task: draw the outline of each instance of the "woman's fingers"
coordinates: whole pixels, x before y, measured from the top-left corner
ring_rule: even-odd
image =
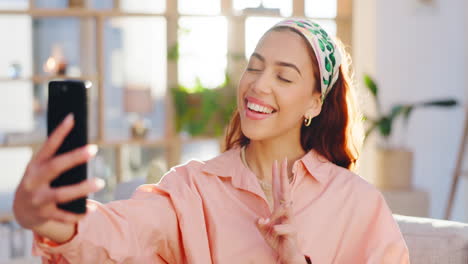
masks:
[[[257,222],[257,227],[259,231],[270,246],[275,249],[278,247],[280,242],[279,237],[285,237],[294,238],[297,234],[293,225],[289,224],[273,224],[273,221],[267,218],[267,219],[260,218]]]
[[[291,196],[290,194],[291,190],[288,173],[288,161],[286,156],[281,165],[280,180],[281,202],[284,203],[289,203],[291,200]]]
[[[277,160],[275,160],[272,167],[272,190],[274,206],[274,210],[276,210],[280,205],[280,201],[281,197],[280,192],[280,173]]]
[[[78,214],[70,213],[66,211],[56,208],[51,215],[51,219],[56,221],[68,224],[72,224],[78,222],[87,215],[85,214]]]
[[[98,178],[92,178],[77,184],[62,187],[54,188],[47,187],[45,186],[36,192],[32,198],[32,202],[33,206],[38,207],[42,206],[49,203],[64,203],[72,201],[79,198],[84,197],[91,193],[98,191],[103,188],[105,184],[103,180]]]
[[[32,195],[31,199],[31,203],[33,207],[39,207],[43,205],[53,201],[53,197],[54,193],[52,189],[48,186],[44,185],[40,187],[39,188],[36,192],[35,191]]]
[[[277,224],[279,225],[274,225],[272,229],[273,234],[277,236],[282,236],[295,235],[296,233],[295,228],[290,224]]]
[[[56,203],[64,203],[72,201],[79,198],[87,196],[90,193],[96,192],[104,187],[105,183],[102,179],[96,178],[92,178],[76,184],[52,189],[55,193],[53,197]]]
[[[265,239],[269,239],[271,236],[271,222],[269,218],[259,218],[257,221],[257,227],[258,229]]]
[[[35,184],[48,183],[55,179],[59,175],[64,172],[86,162],[91,158],[97,153],[97,147],[94,145],[88,145],[83,147],[76,149],[67,153],[62,154],[56,157],[41,165],[38,169],[39,171],[36,175],[42,175],[34,179]]]
[[[41,162],[50,158],[55,154],[65,138],[70,132],[74,125],[74,118],[73,114],[68,114],[58,127],[54,130],[46,141],[36,155],[36,160]]]

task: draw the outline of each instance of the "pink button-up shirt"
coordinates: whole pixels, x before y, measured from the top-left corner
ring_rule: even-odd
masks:
[[[79,222],[76,236],[66,244],[55,245],[36,235],[33,250],[34,254],[43,256],[44,263],[222,263],[276,263],[277,255],[267,244],[254,223],[259,217],[268,218],[271,213],[265,196],[255,176],[241,161],[239,148],[234,148],[207,162],[193,161],[174,168],[164,176],[160,183],[141,185],[129,200],[115,201],[104,205],[88,199],[89,214]],[[345,264],[380,263],[398,264],[409,263],[409,255],[405,242],[395,221],[381,194],[370,184],[348,170],[331,163],[313,150],[293,164],[292,198],[299,245],[304,254],[309,256],[314,264],[341,263]]]

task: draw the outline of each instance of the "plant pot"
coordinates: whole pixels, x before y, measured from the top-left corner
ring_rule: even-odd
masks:
[[[413,152],[402,148],[379,148],[376,152],[376,174],[374,179],[374,183],[377,188],[385,190],[407,190],[411,189],[412,181],[413,156]]]

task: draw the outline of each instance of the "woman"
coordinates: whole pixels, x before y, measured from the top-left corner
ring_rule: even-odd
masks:
[[[31,162],[17,190],[14,208],[19,224],[35,232],[34,253],[43,256],[46,263],[328,263],[409,263],[408,251],[401,234],[381,194],[372,186],[350,171],[357,161],[356,142],[352,135],[354,115],[350,93],[350,81],[342,61],[342,51],[318,24],[305,20],[291,19],[280,22],[267,32],[259,42],[240,81],[238,89],[238,107],[227,131],[226,151],[214,159],[204,162],[193,161],[174,168],[164,176],[160,183],[140,186],[130,200],[116,201],[104,205],[88,199],[88,214],[81,218],[57,209],[55,203],[74,199],[100,189],[99,182],[89,180],[77,186],[50,189],[48,183],[61,172],[87,160],[96,152],[90,147],[52,158],[53,154],[73,124],[71,116],[58,128]]]

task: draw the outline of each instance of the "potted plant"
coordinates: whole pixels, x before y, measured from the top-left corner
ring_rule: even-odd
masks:
[[[215,88],[204,87],[198,78],[194,87],[185,87],[181,85],[171,89],[176,115],[176,132],[185,132],[192,136],[219,137],[223,135],[224,130],[230,119],[236,105],[236,92],[230,84],[229,76],[226,75],[224,83]]]
[[[389,144],[389,140],[392,134],[396,120],[403,118],[404,129],[406,130],[411,113],[416,109],[430,107],[452,107],[457,105],[457,101],[453,99],[446,99],[426,101],[415,103],[394,104],[389,113],[384,113],[381,108],[381,103],[379,97],[379,93],[377,83],[368,75],[364,75],[364,81],[365,85],[368,89],[375,100],[376,108],[376,115],[371,117],[365,114],[364,119],[367,124],[367,129],[365,135],[365,141],[372,133],[379,133],[381,141],[377,148],[376,156],[377,170],[374,180],[374,184],[381,189],[407,189],[411,188],[411,178],[413,162],[413,152],[403,146],[394,147]]]

